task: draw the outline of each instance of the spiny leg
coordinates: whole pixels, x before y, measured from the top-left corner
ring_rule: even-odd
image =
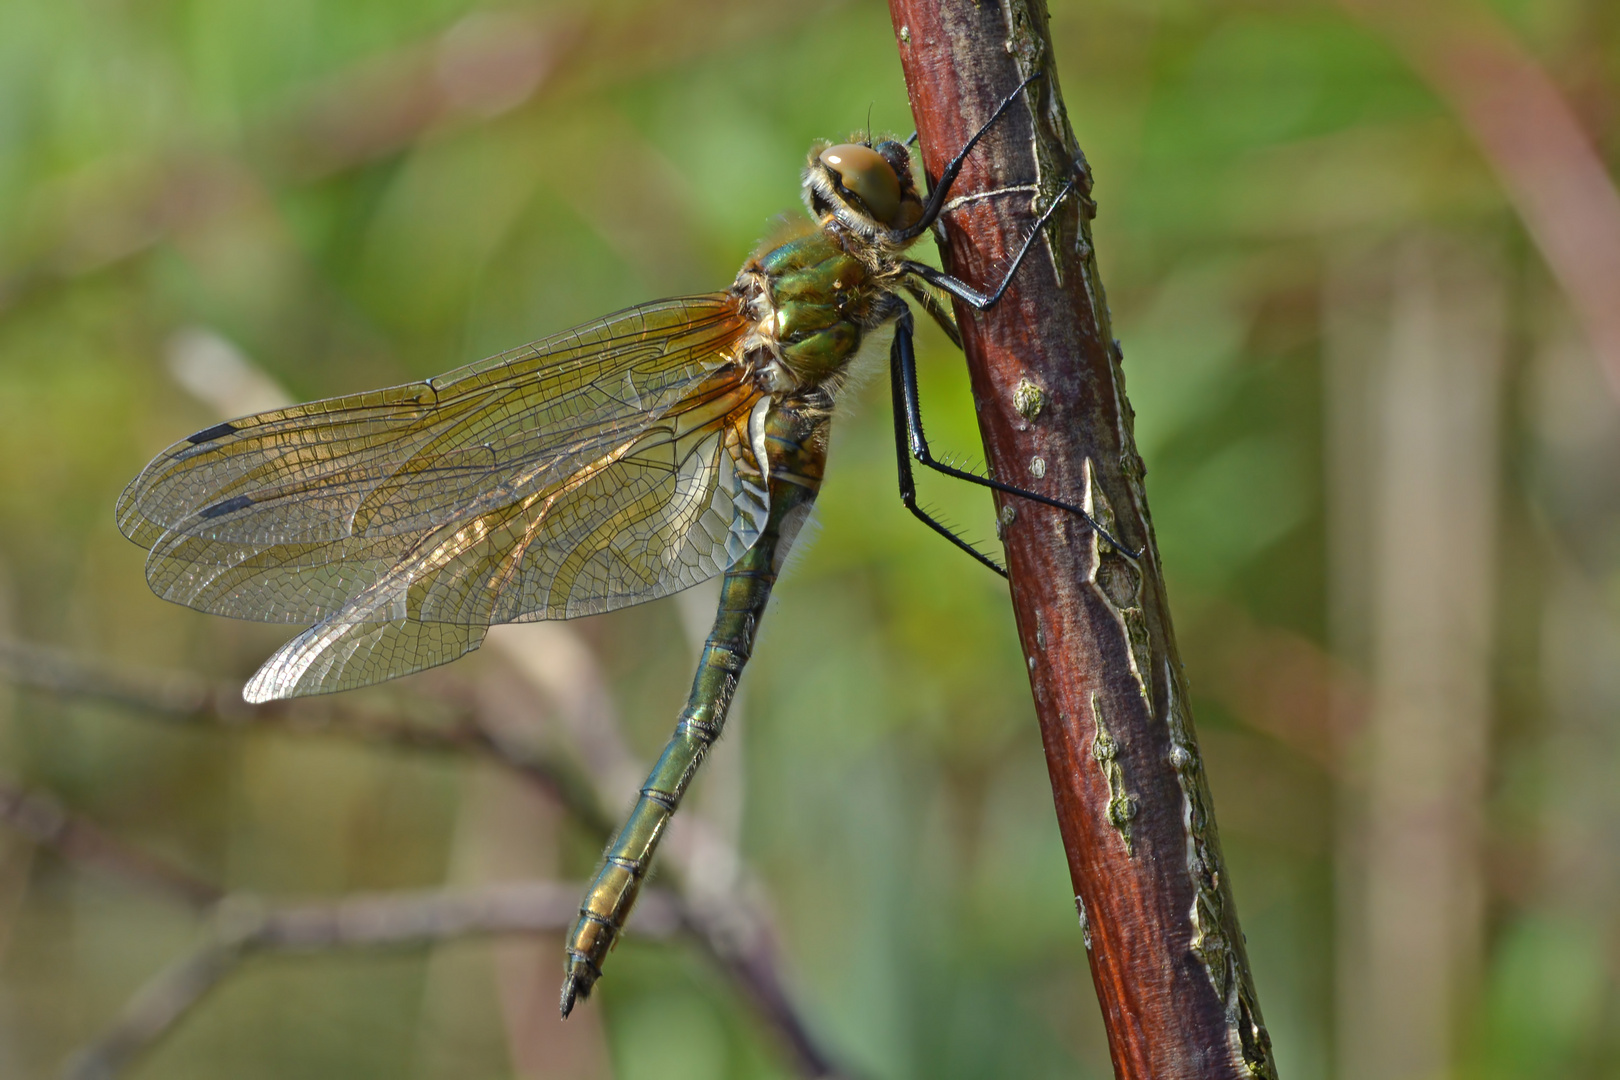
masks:
[[[820,486],[825,450],[817,429],[826,423],[830,401],[798,406],[776,406],[766,418],[765,431],[769,463],[759,463],[770,470],[770,514],[757,542],[725,573],[717,615],[701,656],[688,701],[672,736],[644,784],[635,807],[605,853],[603,863],[588,891],[566,945],[567,962],[559,1009],[565,1019],[601,976],[604,962],[628,918],[666,828],[710,747],[720,736],[738,680],[751,652],[755,634],[784,555]]]
[[[904,277],[901,282],[903,288],[935,322],[959,350],[963,347],[953,312],[935,291],[925,287],[911,277]]]
[[[1003,577],[1008,576],[1005,569],[918,506],[911,464],[911,452],[908,448],[921,442],[920,423],[913,429],[911,421],[916,390],[914,378],[908,392],[901,373],[909,366],[914,370],[913,339],[913,318],[908,308],[897,317],[891,349],[891,389],[895,430],[897,463],[901,501],[914,516],[982,564]],[[952,472],[946,466],[935,466]]]
[[[891,378],[902,501],[915,516],[988,567],[1005,576],[1005,570],[916,506],[914,482],[909,457],[942,474],[1077,514],[1108,543],[1133,560],[1141,557],[1142,549],[1133,549],[1120,542],[1081,507],[945,465],[933,459],[922,429],[912,338],[912,319],[908,311],[898,316],[891,356]],[[1037,219],[996,289],[987,294],[944,272],[912,260],[902,262],[905,272],[953,295],[978,310],[986,310],[1000,300],[1047,222],[1075,189],[1084,172],[1084,161],[1077,163],[1077,175],[1071,178]],[[931,226],[942,211],[948,191],[972,148],[1023,92],[1044,73],[1035,72],[1001,101],[991,116],[953,157],[929,194],[921,221],[897,236],[910,240]],[[918,299],[960,347],[957,329],[936,310],[937,306],[908,285],[906,291]]]
[[[910,459],[942,474],[1007,494],[1028,499],[1079,515],[1102,539],[1133,560],[1141,557],[1141,549],[1131,549],[1116,538],[1083,508],[1045,495],[961,470],[934,459],[923,431],[913,340],[913,319],[908,309],[898,316],[891,351],[891,384],[902,500],[915,515],[981,562],[1005,577],[1006,571],[941,524],[916,507]]]
[[[896,231],[893,235],[895,239],[902,242],[914,239],[929,229],[939,217],[951,187],[959,174],[970,151],[1031,84],[1044,76],[1044,72],[1036,72],[1025,79],[1014,91],[1001,101],[989,118],[966,142],[947,164],[939,179],[930,190],[920,219],[907,229]],[[917,135],[914,131],[912,138],[907,140],[908,146]]]
[[[988,295],[951,275],[914,260],[904,260],[901,265],[905,271],[955,296],[980,311],[986,310],[1000,300],[1046,224],[1068,196],[1075,190],[1076,180],[1072,177],[1053,201],[1038,218],[996,289]]]

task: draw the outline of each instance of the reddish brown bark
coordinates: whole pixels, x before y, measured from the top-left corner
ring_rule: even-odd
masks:
[[[1070,197],[1000,303],[983,314],[957,303],[987,458],[994,477],[1086,506],[1125,543],[1145,550],[1135,561],[1100,541],[1079,516],[1016,498],[999,500],[1016,616],[1048,759],[1055,803],[1117,1076],[1158,1080],[1275,1075],[1222,860],[1170,623],[1119,360],[1089,238],[1090,199]],[[959,204],[944,216],[946,267],[971,284],[994,286],[1038,211],[1078,172],[1091,187],[1059,94],[1040,0],[890,0],[891,11],[927,170],[932,176],[1028,74],[1044,73],[971,154],[951,198],[1002,192]]]

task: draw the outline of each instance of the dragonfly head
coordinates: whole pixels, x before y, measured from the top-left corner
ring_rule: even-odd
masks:
[[[818,220],[831,216],[858,234],[874,237],[911,227],[922,217],[923,205],[913,181],[907,147],[890,139],[873,144],[866,142],[813,147],[803,181],[806,203]]]

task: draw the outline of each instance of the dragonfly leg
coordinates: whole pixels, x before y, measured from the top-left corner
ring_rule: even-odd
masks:
[[[1073,513],[1082,518],[1102,539],[1133,560],[1140,558],[1142,550],[1128,547],[1115,537],[1082,507],[956,468],[934,459],[923,430],[913,340],[913,319],[908,309],[898,316],[891,351],[891,385],[902,501],[916,516],[988,567],[1005,577],[1006,571],[916,506],[910,459],[939,473],[1010,495],[1031,500]]]
[[[902,286],[910,297],[920,305],[924,310],[946,334],[949,339],[959,349],[963,348],[960,333],[953,313],[936,291],[924,287],[910,277],[902,278]]]
[[[1047,222],[1070,194],[1076,189],[1077,180],[1071,178],[1051,204],[1038,218],[996,289],[989,293],[984,293],[951,275],[914,260],[905,260],[902,265],[907,273],[916,276],[962,300],[978,310],[986,310],[1000,300]]]
[[[559,1010],[566,1019],[578,1000],[588,996],[633,907],[666,827],[711,746],[721,734],[739,678],[752,650],[755,634],[783,558],[819,489],[826,444],[816,430],[827,421],[824,404],[800,411],[790,407],[773,409],[767,418],[765,432],[771,469],[769,518],[758,540],[725,574],[715,621],[703,649],[689,698],[673,734],[642,787],[636,805],[606,851],[603,862],[586,895],[566,946],[567,960]]]
[[[920,236],[932,226],[942,211],[950,189],[958,176],[968,155],[977,143],[1015,102],[1020,99],[1024,91],[1033,83],[1044,76],[1044,72],[1038,71],[1028,77],[1010,94],[1000,102],[990,117],[966,142],[946,165],[939,179],[930,190],[920,219],[907,229],[897,231],[894,235],[897,240],[909,240]]]
[[[982,564],[1003,577],[1007,576],[1005,569],[918,505],[911,460],[915,447],[921,445],[926,456],[928,447],[922,437],[920,415],[915,410],[916,384],[914,376],[913,319],[908,308],[897,317],[891,349],[891,385],[900,497],[903,504],[915,517]],[[913,374],[909,384],[903,381],[903,372],[909,369]],[[931,458],[918,457],[925,464],[931,464]],[[932,465],[944,469],[949,467]]]

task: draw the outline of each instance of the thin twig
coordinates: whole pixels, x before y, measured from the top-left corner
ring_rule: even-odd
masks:
[[[449,722],[431,724],[348,704],[346,698],[300,699],[253,707],[240,700],[240,683],[210,681],[194,675],[110,664],[23,642],[0,640],[0,675],[18,685],[63,696],[105,701],[157,719],[235,728],[343,736],[422,751],[477,753],[539,785],[596,838],[605,842],[615,823],[602,807],[623,802],[626,778],[643,774],[620,736],[611,700],[588,655],[569,665],[568,693],[527,664],[521,669],[560,703],[556,711],[568,731],[586,745],[587,773],[562,756],[537,751],[504,734],[507,728],[482,708],[459,706]],[[841,1076],[792,1004],[783,979],[768,916],[753,898],[762,891],[745,873],[725,891],[706,889],[688,873],[695,851],[726,843],[694,813],[678,819],[664,875],[686,899],[679,919],[784,1042],[801,1077]],[[130,877],[147,882],[184,881],[183,873],[119,844],[93,825],[67,818],[51,799],[19,794],[12,804],[0,802],[0,817],[39,842]],[[210,960],[199,953],[162,976],[203,993],[234,966],[228,964],[209,980]],[[194,880],[183,889],[171,883],[170,892],[184,892],[192,906],[218,899],[218,889]],[[718,862],[740,866],[738,855],[727,847]],[[15,823],[7,805],[21,806]],[[643,911],[638,905],[634,924],[639,930]]]
[[[201,945],[149,980],[102,1035],[79,1051],[64,1072],[72,1080],[110,1080],[170,1031],[202,998],[251,955],[261,952],[299,952],[425,944],[493,934],[562,932],[572,923],[583,886],[577,883],[515,882],[464,890],[436,890],[353,896],[332,903],[277,906],[248,895],[229,895],[214,906],[209,933]],[[687,924],[678,900],[655,888],[642,897],[635,930],[639,935],[666,939]]]
[[[70,813],[50,794],[0,783],[0,821],[29,840],[62,856],[179,900],[205,913],[211,927],[205,942],[146,982],[105,1032],[76,1054],[66,1073],[73,1078],[111,1078],[158,1041],[253,951],[303,952],[435,942],[485,934],[561,932],[573,923],[583,884],[538,882],[505,883],[464,890],[432,890],[353,896],[331,903],[276,905],[247,894],[230,894],[161,858],[128,845],[85,818]],[[724,930],[694,913],[682,899],[662,889],[652,889],[638,903],[634,934],[664,940],[678,931],[692,934],[751,997],[770,996],[762,1006],[778,1026],[797,1036],[789,1047],[801,1057],[812,1043],[769,977],[738,970],[724,944],[715,944]]]
[[[66,858],[156,889],[194,908],[204,908],[218,901],[224,893],[216,886],[172,864],[128,846],[95,825],[66,811],[52,795],[28,790],[6,783],[0,783],[0,821],[37,845],[53,849]]]
[[[468,707],[450,702],[443,722],[435,724],[400,719],[397,710],[382,711],[355,705],[352,698],[319,698],[251,705],[241,699],[241,682],[208,680],[194,674],[121,664],[23,641],[0,639],[0,676],[19,686],[46,691],[64,697],[81,697],[127,707],[162,719],[237,727],[285,727],[305,734],[329,730],[433,749],[465,750],[476,746],[476,734]]]
[[[340,736],[435,753],[476,753],[514,770],[547,791],[587,829],[605,837],[614,824],[595,796],[594,786],[569,760],[522,744],[482,725],[479,713],[449,694],[436,698],[439,716],[414,720],[394,708],[386,712],[357,703],[351,698],[296,699],[251,706],[241,699],[241,682],[207,680],[194,674],[117,665],[22,641],[0,639],[0,677],[22,687],[122,706],[153,718],[200,725]]]

